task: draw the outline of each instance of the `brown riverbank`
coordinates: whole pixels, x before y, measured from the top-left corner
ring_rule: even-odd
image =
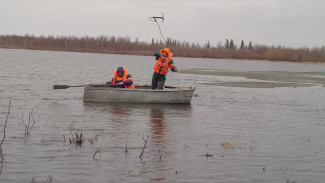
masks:
[[[167,43],[163,43],[160,41],[153,39],[151,43],[141,41],[137,40],[133,41],[128,37],[101,36],[95,37],[83,36],[85,37],[65,36],[40,36],[26,35],[22,36],[18,35],[0,35],[0,48],[21,49],[42,50],[79,52],[100,53],[120,54],[152,56],[154,52],[163,48],[164,47],[170,47],[175,56],[185,57],[200,58],[232,59],[253,60],[286,61],[292,62],[315,63],[325,63],[325,47],[317,48],[292,48],[277,46],[254,45],[250,43],[247,47],[243,42],[238,48],[234,43],[227,45],[229,44],[212,46],[209,41],[206,45],[201,45],[197,43],[181,42],[177,40],[167,39]]]

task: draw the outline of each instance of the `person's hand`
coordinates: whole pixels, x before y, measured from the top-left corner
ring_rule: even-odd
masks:
[[[162,55],[158,52],[155,52],[154,57],[155,55],[156,59],[157,61],[161,56]]]
[[[175,69],[175,72],[180,72],[180,70],[179,69]]]
[[[115,85],[123,85],[123,82],[118,82],[120,83],[116,83]]]
[[[161,54],[159,52],[155,52],[154,55],[154,56],[159,57],[161,57]]]

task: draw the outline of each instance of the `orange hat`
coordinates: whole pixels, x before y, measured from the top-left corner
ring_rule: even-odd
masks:
[[[172,56],[173,55],[170,50],[169,48],[165,48],[159,51],[162,52],[160,53],[164,52],[168,53],[168,56]]]

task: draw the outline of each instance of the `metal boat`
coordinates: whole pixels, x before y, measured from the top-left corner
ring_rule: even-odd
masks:
[[[182,103],[190,103],[194,92],[195,88],[189,87],[169,87],[167,86],[162,90],[157,89],[152,91],[151,86],[146,85],[142,85],[136,86],[132,89],[128,88],[116,88],[109,86],[103,86],[88,86],[84,88],[84,95],[83,100],[86,102],[95,102],[118,103],[159,103],[163,104]]]

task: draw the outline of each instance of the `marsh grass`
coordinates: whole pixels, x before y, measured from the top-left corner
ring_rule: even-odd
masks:
[[[22,121],[25,128],[25,134],[24,132],[25,137],[27,137],[31,134],[30,133],[34,126],[36,122],[35,121],[33,115],[33,109],[30,113],[29,111],[28,123],[25,123],[24,118],[22,113]]]

